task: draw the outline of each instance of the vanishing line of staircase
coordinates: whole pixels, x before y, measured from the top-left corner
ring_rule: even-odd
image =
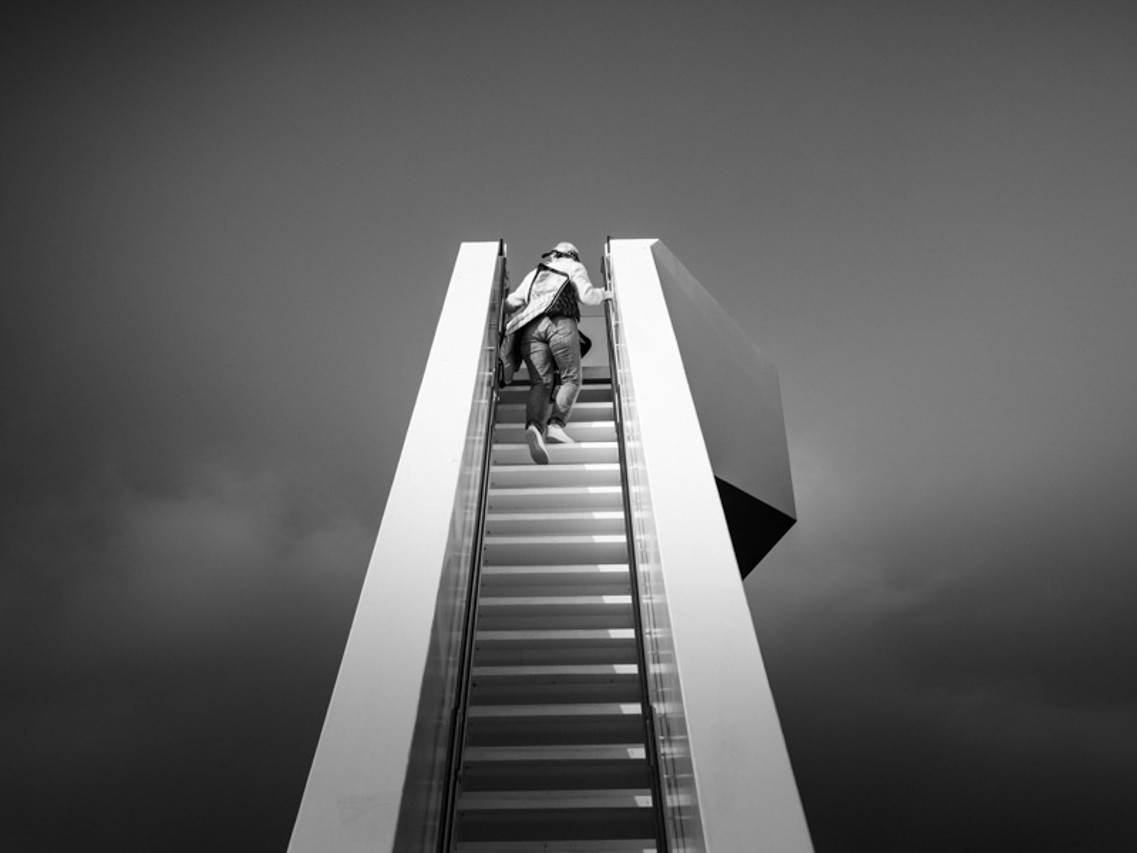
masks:
[[[524,435],[525,384],[500,390],[489,473],[480,580],[475,599],[476,614],[465,723],[453,817],[454,853],[658,853],[662,853],[655,773],[645,712],[634,602],[612,385],[589,370],[567,431],[576,445],[549,445],[550,465],[536,465],[530,458]]]

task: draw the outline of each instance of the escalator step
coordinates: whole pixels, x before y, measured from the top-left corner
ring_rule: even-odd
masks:
[[[511,488],[491,488],[488,493],[488,511],[559,509],[570,510],[575,509],[618,509],[622,507],[622,491],[620,485],[587,485],[565,486],[548,485]]]
[[[658,848],[655,841],[649,837],[639,839],[613,839],[591,840],[506,842],[502,841],[460,841],[455,849],[455,853],[657,853]]]

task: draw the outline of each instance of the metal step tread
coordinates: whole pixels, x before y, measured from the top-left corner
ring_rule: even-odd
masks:
[[[557,704],[567,701],[587,702],[634,702],[641,698],[639,677],[637,672],[599,672],[474,673],[471,678],[471,704],[535,704],[545,702]]]
[[[618,462],[565,462],[555,461],[547,465],[529,464],[506,465],[496,464],[490,466],[490,478],[491,494],[500,488],[566,486],[619,486],[620,467]]]
[[[488,535],[483,539],[483,564],[493,566],[541,563],[560,564],[578,561],[582,563],[613,562],[627,559],[628,549],[626,536],[622,534],[573,534],[565,533],[532,535],[512,534]]]
[[[490,584],[482,583],[482,596],[540,597],[585,595],[596,596],[629,594],[631,587],[630,580],[617,575],[610,578],[599,577],[594,580],[587,580],[587,576],[568,577],[567,582],[559,582],[546,577],[539,577],[530,583],[517,582]]]
[[[594,571],[577,573],[536,573],[532,572],[483,576],[481,580],[481,596],[501,595],[520,596],[631,594],[631,577],[626,573],[615,572],[603,573]]]
[[[611,385],[591,384],[582,385],[577,397],[574,407],[574,412],[579,406],[596,405],[611,408],[613,404]],[[528,401],[530,388],[526,385],[523,390],[510,385],[510,390],[504,390],[499,395],[498,409],[505,407],[515,407],[524,409]]]
[[[635,640],[635,630],[631,628],[610,628],[604,629],[496,630],[476,631],[475,641],[537,642],[548,641],[602,641],[609,640],[620,641]]]
[[[586,463],[568,463],[560,465],[527,466],[544,471],[583,471],[604,472],[619,471],[619,462]],[[500,465],[490,465],[490,474],[502,471],[515,471],[518,466]],[[559,447],[566,447],[566,445],[559,445]],[[496,490],[491,488],[491,493]]]
[[[503,746],[510,747],[535,745],[620,744],[644,740],[644,721],[642,716],[614,714],[616,715],[538,716],[481,716],[468,718],[466,746]]]
[[[566,432],[572,437],[593,435],[599,433],[615,435],[615,427],[616,423],[614,419],[600,420],[574,420],[565,425]],[[499,421],[495,424],[495,428],[498,433],[505,433],[511,435],[524,435],[525,424],[521,421]]]
[[[609,595],[508,596],[496,596],[482,595],[479,600],[480,606],[503,607],[551,606],[593,606],[597,605],[620,606],[630,606],[632,602],[632,595],[622,594]]]
[[[613,404],[611,400],[581,401],[579,397],[572,410],[572,423],[582,421],[613,420]],[[517,423],[524,424],[526,404],[522,402],[499,402],[497,409],[497,424],[502,425]]]
[[[487,492],[491,505],[494,499],[522,498],[530,500],[537,500],[543,498],[573,498],[577,497],[602,498],[619,497],[622,493],[620,485],[610,485],[588,486],[573,485],[569,486],[507,487],[490,488]]]
[[[592,563],[590,564],[529,565],[483,566],[481,572],[482,576],[503,577],[519,575],[580,575],[589,576],[599,574],[627,575],[630,568],[627,563]]]
[[[654,828],[653,811],[630,807],[608,809],[591,807],[567,810],[563,809],[505,809],[489,811],[460,811],[456,814],[459,840],[509,840],[528,839],[530,853],[542,851],[547,840],[633,838],[640,838],[651,833]]]
[[[564,761],[579,762],[606,761],[646,762],[646,752],[643,743],[619,744],[542,745],[528,746],[468,746],[463,753],[463,763],[494,762],[531,762]]]
[[[582,388],[596,388],[611,387],[611,382],[608,372],[608,365],[582,365],[583,375]],[[530,383],[525,378],[527,369],[523,364],[516,374],[517,378],[510,384],[504,387],[503,391],[510,389],[519,389],[528,390]],[[590,316],[588,308],[582,308],[583,316]]]
[[[573,675],[630,675],[638,672],[638,666],[633,663],[607,663],[603,664],[533,664],[473,666],[471,670],[473,677],[506,676],[517,677]]]
[[[642,838],[637,839],[569,840],[550,840],[537,842],[529,841],[459,841],[455,849],[455,853],[657,853],[658,848],[654,839]]]
[[[577,534],[564,533],[560,534],[503,534],[485,535],[484,540],[486,545],[515,544],[554,544],[593,543],[614,543],[626,541],[626,534],[622,533],[594,534]]]
[[[488,791],[463,792],[457,801],[458,810],[527,809],[625,808],[652,808],[651,789],[599,789],[557,790]]]
[[[575,441],[569,444],[546,441],[547,448],[555,450],[571,450],[578,449],[583,450],[593,448],[617,450],[619,445],[615,440],[609,441]],[[493,450],[523,450],[528,453],[528,444],[524,442],[493,442]]]
[[[487,611],[480,619],[479,624],[486,631],[509,631],[551,629],[564,630],[580,630],[597,629],[604,630],[634,628],[634,613],[631,607],[615,607],[600,605],[591,607],[569,606],[538,608],[499,608]]]
[[[638,703],[561,703],[563,704],[471,706],[469,717],[505,717],[510,718],[557,717],[638,716],[642,715],[642,706]]]
[[[479,640],[474,651],[474,667],[530,666],[551,666],[556,665],[573,666],[632,665],[638,664],[635,642],[629,640],[565,644],[549,643],[538,645],[515,643],[486,643]]]
[[[533,512],[509,511],[492,511],[487,513],[485,520],[486,536],[515,536],[584,534],[600,535],[605,534],[626,534],[626,530],[623,512],[615,509],[593,510],[561,510],[557,509]]]
[[[549,790],[590,788],[640,788],[651,787],[651,767],[647,760],[631,759],[625,755],[620,757],[594,760],[561,759],[553,760],[521,760],[515,759],[463,762],[462,789],[466,791],[481,791],[532,789]]]
[[[579,386],[581,394],[587,391],[612,391],[612,378],[607,374],[608,366],[592,365],[583,366],[582,381]],[[523,364],[517,374],[517,378],[499,391],[500,396],[518,396],[523,397],[529,394],[529,390],[532,386],[529,380],[529,370]]]
[[[609,570],[599,569],[594,565],[585,564],[581,570],[560,566],[551,567],[553,571],[540,571],[541,567],[496,566],[483,568],[480,587],[482,596],[503,595],[521,596],[630,594],[631,578],[627,570]],[[519,568],[523,570],[506,572],[496,570]],[[484,568],[494,568],[494,572],[486,572]]]
[[[509,511],[490,511],[486,513],[487,524],[497,521],[559,521],[598,521],[623,520],[624,514],[622,510],[607,509],[603,510],[548,510],[539,512]]]
[[[575,462],[590,463],[610,463],[618,461],[618,448],[615,442],[582,442],[566,444],[547,443],[548,465],[556,467]],[[536,464],[532,458],[527,444],[495,444],[492,451],[492,465],[521,467],[530,467]]]

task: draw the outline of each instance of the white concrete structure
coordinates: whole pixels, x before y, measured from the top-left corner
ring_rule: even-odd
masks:
[[[586,386],[569,427],[577,445],[550,447],[550,465],[533,466],[521,441],[520,390],[495,391],[496,345],[505,268],[504,250],[498,243],[462,244],[289,848],[292,853],[335,851],[685,851],[793,853],[812,849],[742,587],[739,559],[762,555],[792,522],[794,509],[776,375],[684,267],[656,240],[612,240],[605,263],[616,297],[610,318],[587,312],[581,325],[598,345],[586,361]],[[738,523],[733,544],[723,503]],[[458,404],[469,409],[468,421],[453,417]]]
[[[490,303],[499,296],[504,262],[497,243],[465,243],[460,249],[408,430],[289,848],[314,853],[429,849],[410,829],[396,842],[400,811],[425,816],[438,801],[441,780],[431,782],[432,760],[450,736],[443,718],[454,691],[456,641],[465,604],[462,563],[469,563],[473,504],[467,500],[473,475],[480,474],[480,448],[471,446],[471,425],[454,416],[457,400],[466,399],[473,418],[491,393],[496,350],[496,330],[469,321],[495,314]]]
[[[736,377],[733,390],[718,406],[697,411],[688,378],[703,352],[681,353],[665,291],[681,288],[707,304],[714,302],[658,240],[612,240],[610,256],[611,276],[618,307],[617,363],[631,427],[629,475],[639,480],[633,489],[640,573],[646,577],[644,605],[652,613],[647,644],[657,646],[648,663],[659,671],[660,716],[675,720],[663,730],[693,769],[694,792],[685,789],[686,768],[676,768],[676,779],[667,786],[678,799],[696,795],[703,839],[692,838],[681,848],[714,851],[804,851],[812,848],[742,586],[699,419],[718,435],[733,430],[753,435],[757,426],[776,440],[752,444],[753,460],[740,460],[736,465],[755,489],[792,510],[792,486],[780,455],[785,453],[784,425],[780,437],[766,417],[756,424],[752,410],[761,391],[768,395],[757,405],[780,416],[780,399],[769,396],[777,387]],[[721,363],[743,361],[736,350],[723,357],[721,351],[738,345],[738,327],[723,315],[714,317],[719,332],[698,342]],[[670,306],[689,308],[673,296]]]

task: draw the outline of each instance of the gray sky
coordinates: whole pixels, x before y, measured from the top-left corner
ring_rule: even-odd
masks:
[[[506,239],[514,282],[553,241],[572,239],[595,275],[604,236],[661,238],[780,367],[800,522],[746,583],[817,851],[1132,850],[1137,844],[1132,792],[1137,789],[1137,525],[1137,335],[1137,20],[1127,3],[397,3],[136,3],[9,9],[0,23],[3,312],[0,586],[1,848],[16,851],[282,850],[290,830],[457,246],[463,240]]]

